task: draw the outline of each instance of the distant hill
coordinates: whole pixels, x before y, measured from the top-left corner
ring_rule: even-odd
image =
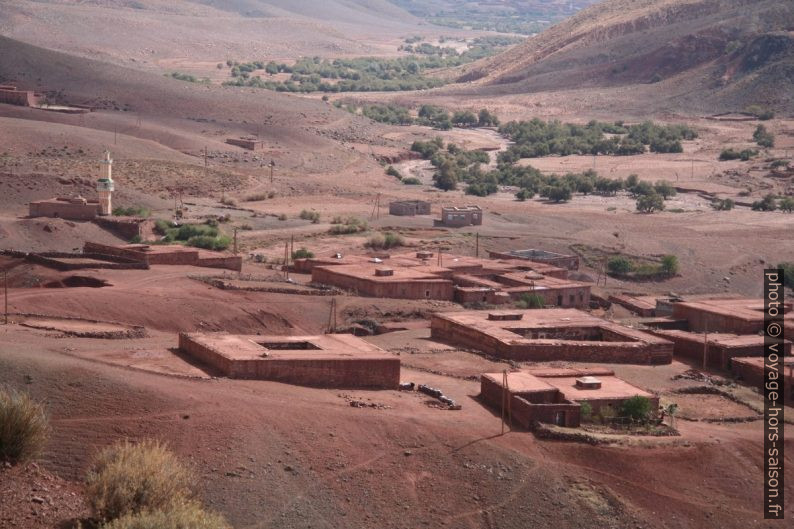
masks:
[[[608,0],[584,10],[565,21],[499,55],[468,66],[458,78],[458,82],[474,82],[484,93],[525,93],[583,88],[605,88],[649,84],[656,85],[658,90],[644,90],[650,94],[658,93],[659,98],[694,109],[734,110],[755,103],[794,112],[794,91],[780,89],[794,82],[794,6],[788,0]]]
[[[335,56],[372,54],[382,50],[372,46],[372,38],[364,39],[371,44],[362,43],[362,36],[393,37],[398,43],[405,36],[421,30],[426,23],[386,0],[184,0],[177,2],[166,0],[19,0],[14,2],[3,2],[0,11],[0,34],[38,46],[141,68],[153,69],[203,61],[211,65],[230,58],[237,60],[287,59],[305,55]]]

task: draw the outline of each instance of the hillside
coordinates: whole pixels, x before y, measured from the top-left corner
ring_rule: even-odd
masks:
[[[777,0],[609,0],[581,11],[576,15],[498,56],[468,66],[458,78],[459,82],[473,82],[488,93],[510,94],[588,88],[608,88],[638,85],[653,85],[652,89],[645,90],[653,101],[665,100],[669,104],[701,110],[736,110],[754,102],[787,111],[794,108],[792,94],[777,88],[794,79],[794,10],[789,2]]]
[[[275,0],[196,0],[177,2],[158,0],[108,0],[84,2],[57,0],[21,0],[10,4],[5,1],[0,13],[0,34],[39,46],[145,69],[173,68],[188,63],[204,62],[211,66],[230,58],[244,60],[291,59],[301,55],[341,56],[384,53],[380,43],[391,39],[398,43],[401,36],[421,31],[421,20],[385,0],[326,0],[322,2]]]

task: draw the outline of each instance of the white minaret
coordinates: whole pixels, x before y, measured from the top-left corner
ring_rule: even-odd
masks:
[[[105,151],[105,158],[100,162],[101,166],[100,177],[97,181],[97,189],[99,197],[99,215],[111,215],[112,211],[112,205],[111,196],[114,189],[114,183],[112,179],[112,166],[113,162],[109,151]]]

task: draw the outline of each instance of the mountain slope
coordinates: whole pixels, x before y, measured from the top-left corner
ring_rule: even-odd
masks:
[[[57,0],[20,0],[12,3],[4,2],[0,12],[0,34],[39,46],[141,68],[161,69],[175,62],[207,62],[211,67],[230,58],[237,60],[287,59],[303,55],[339,56],[373,54],[385,51],[376,43],[421,31],[423,22],[385,0],[325,0],[318,2],[306,0],[191,0],[176,2],[161,0],[101,0],[89,1]],[[391,43],[389,49],[393,52],[397,46]]]
[[[662,96],[672,93],[677,86],[691,85],[693,93],[682,94],[681,99],[695,106],[714,108],[731,108],[750,103],[762,103],[782,109],[792,109],[792,96],[773,87],[794,78],[794,7],[790,2],[778,0],[610,0],[591,7],[500,55],[465,68],[458,80],[486,86],[499,93],[526,93],[590,87],[614,87],[656,83]]]

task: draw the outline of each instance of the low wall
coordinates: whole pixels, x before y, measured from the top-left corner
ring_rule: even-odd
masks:
[[[93,220],[97,225],[117,235],[122,238],[129,240],[142,235],[142,226],[146,221],[142,218],[126,217],[104,216],[98,216]]]
[[[510,409],[513,421],[527,429],[532,429],[535,422],[551,424],[568,427],[578,427],[580,424],[580,404],[571,402],[540,404],[531,403],[519,396],[513,396]]]
[[[221,268],[241,272],[243,260],[241,256],[202,256],[200,253],[195,265],[198,266],[212,268]]]
[[[41,202],[31,202],[29,205],[29,217],[42,217],[61,218],[73,220],[93,220],[99,214],[99,207],[98,203],[78,204],[71,203],[64,201],[45,201]]]
[[[84,269],[149,269],[149,265],[143,262],[116,256],[93,253],[74,254],[66,253],[47,252],[40,254],[31,253],[26,256],[26,260],[61,271],[79,270]],[[75,259],[83,258],[99,260],[105,262],[85,263],[69,262],[68,259]]]
[[[489,251],[489,257],[493,259],[523,259],[528,261],[551,265],[570,270],[579,270],[579,257],[575,255],[564,255],[545,257],[541,256],[535,257],[524,257],[507,252],[501,252]]]

